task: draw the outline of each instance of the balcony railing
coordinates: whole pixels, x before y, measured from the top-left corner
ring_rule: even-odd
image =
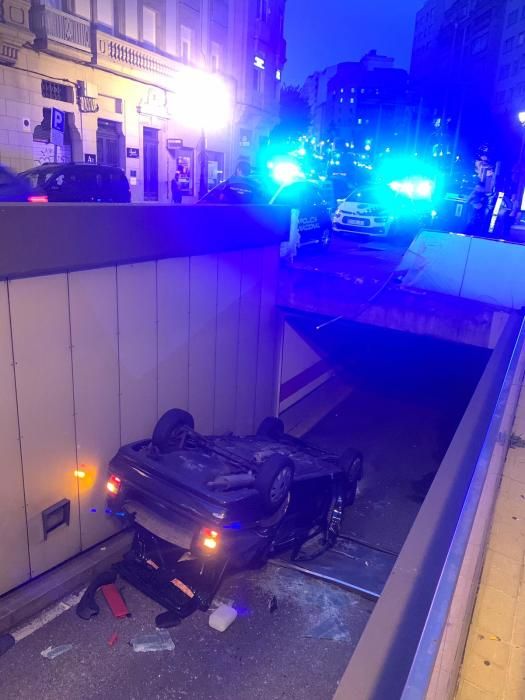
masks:
[[[38,42],[45,46],[49,40],[61,43],[74,48],[86,51],[91,52],[90,27],[89,21],[55,9],[43,6],[34,6],[31,11],[31,29],[35,34]]]
[[[97,64],[108,63],[120,65],[122,68],[127,69],[139,70],[165,77],[172,77],[176,69],[176,62],[165,58],[154,52],[140,47],[99,31],[96,32],[96,48]]]

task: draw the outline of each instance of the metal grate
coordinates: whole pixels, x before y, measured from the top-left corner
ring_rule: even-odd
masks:
[[[71,89],[66,85],[46,80],[41,80],[41,86],[42,96],[54,100],[66,102],[72,102],[71,95]]]

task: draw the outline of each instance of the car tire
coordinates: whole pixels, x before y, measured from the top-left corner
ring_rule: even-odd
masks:
[[[272,513],[282,506],[290,492],[294,474],[294,465],[291,459],[285,455],[278,454],[274,454],[259,465],[255,480],[255,487],[258,492],[263,504],[264,510],[268,513]]]
[[[282,420],[276,417],[271,416],[263,419],[258,428],[256,434],[257,437],[263,437],[278,441],[281,439],[284,434],[284,424]]]
[[[359,451],[349,448],[340,456],[339,463],[344,475],[344,497],[345,505],[352,505],[355,499],[358,481],[362,480],[363,474],[363,459],[362,455]]]
[[[174,408],[169,410],[163,414],[157,422],[152,435],[152,445],[157,448],[160,452],[165,452],[168,448],[169,442],[173,435],[178,430],[183,427],[194,428],[194,420],[192,415],[186,411]]]

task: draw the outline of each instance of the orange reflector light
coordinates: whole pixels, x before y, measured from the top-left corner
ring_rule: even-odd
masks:
[[[121,479],[115,475],[111,475],[106,485],[107,490],[110,494],[114,495],[118,495],[121,485]]]
[[[47,195],[30,195],[28,198],[28,202],[31,203],[48,203],[48,199]]]
[[[86,477],[86,472],[83,470],[78,469],[80,470],[74,470],[74,476],[78,478],[83,479]]]
[[[214,550],[217,548],[218,544],[219,533],[217,531],[207,528],[203,528],[201,532],[201,542],[203,547],[210,550]]]

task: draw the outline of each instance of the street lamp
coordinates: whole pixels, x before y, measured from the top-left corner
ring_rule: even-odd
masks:
[[[187,68],[176,75],[174,87],[176,103],[175,113],[178,120],[187,127],[199,129],[201,133],[201,137],[199,145],[200,176],[199,181],[199,197],[203,197],[208,190],[207,169],[207,151],[206,134],[224,129],[231,123],[233,112],[233,104],[231,91],[226,83],[219,75],[198,69]]]

